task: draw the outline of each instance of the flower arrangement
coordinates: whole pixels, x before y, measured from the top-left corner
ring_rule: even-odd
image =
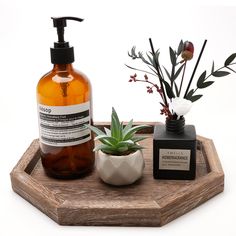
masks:
[[[148,93],[153,93],[155,90],[160,96],[162,101],[160,102],[161,106],[161,114],[166,116],[170,120],[177,120],[184,116],[191,108],[193,102],[195,102],[200,99],[203,95],[196,93],[200,90],[211,86],[214,82],[213,80],[209,80],[210,77],[221,77],[229,75],[232,72],[236,73],[236,71],[231,68],[231,66],[236,64],[236,62],[233,62],[236,57],[236,53],[234,53],[225,60],[224,65],[215,70],[214,60],[209,74],[206,70],[202,72],[197,81],[195,89],[191,87],[193,79],[207,42],[207,40],[205,40],[188,83],[186,89],[183,94],[183,84],[186,80],[184,78],[186,69],[188,62],[193,58],[194,52],[194,45],[190,42],[181,40],[176,51],[171,48],[173,47],[169,47],[170,60],[172,66],[170,71],[165,67],[160,65],[160,50],[155,51],[151,39],[149,39],[151,50],[144,55],[141,51],[136,52],[136,47],[134,46],[128,54],[133,60],[140,60],[147,66],[149,70],[145,70],[136,68],[126,65],[129,68],[144,73],[144,79],[139,79],[136,73],[130,76],[129,82],[143,82],[147,84],[146,88]],[[153,80],[156,76],[158,80]],[[163,72],[163,71],[165,72],[165,77]],[[152,81],[150,78],[152,75]]]

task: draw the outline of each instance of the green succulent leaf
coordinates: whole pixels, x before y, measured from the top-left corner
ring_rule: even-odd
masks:
[[[105,133],[109,136],[111,136],[111,130],[105,127],[104,126]]]
[[[147,137],[141,136],[134,136],[135,133],[142,129],[149,127],[148,125],[141,125],[133,127],[133,120],[130,120],[126,126],[125,125],[124,127],[122,122],[120,122],[119,118],[114,108],[112,108],[111,125],[111,130],[105,127],[104,126],[105,132],[105,133],[94,126],[88,125],[85,126],[90,129],[95,133],[97,134],[95,140],[99,140],[101,143],[94,148],[94,151],[102,150],[105,153],[112,155],[126,155],[137,150],[142,149],[136,142],[140,141],[146,138]]]
[[[236,57],[236,53],[231,54],[226,60],[224,64],[225,66],[225,67],[229,65],[230,65],[230,64]]]
[[[170,99],[175,97],[175,96],[172,90],[170,85],[169,84],[169,83],[164,80],[162,80],[164,84],[168,98]]]
[[[133,127],[127,131],[124,135],[123,140],[127,140],[132,139],[133,135],[140,130],[145,129],[143,128],[147,128],[150,126],[146,125],[141,125]]]
[[[96,136],[94,140],[107,141],[112,145],[116,145],[118,141],[113,137],[112,137],[105,135],[100,135]]]
[[[95,133],[97,135],[105,135],[105,133],[104,132],[100,130],[96,127],[90,125],[86,125],[84,126],[88,128]]]
[[[120,146],[122,147],[118,147],[117,150],[119,153],[123,153],[129,150],[128,146]]]
[[[171,47],[169,47],[170,59],[173,66],[177,65],[176,64],[176,55],[174,51]]]
[[[129,130],[132,128],[133,124],[133,119],[131,119],[128,123],[123,130],[123,138],[128,131]]]
[[[132,145],[132,148],[131,146],[129,150],[130,150],[134,151],[143,149],[145,148],[139,145],[135,144],[136,145]]]
[[[115,147],[104,144],[100,144],[96,146],[93,150],[94,151],[99,151],[100,150],[106,153],[115,153],[116,149]]]
[[[149,137],[145,136],[134,136],[132,139],[132,140],[134,143],[139,142]]]
[[[117,147],[122,146],[124,146],[125,144],[125,146],[134,144],[135,143],[131,140],[125,140],[127,141],[122,141],[117,144]]]
[[[216,71],[211,74],[215,77],[221,77],[226,76],[230,74],[230,72],[224,71]]]
[[[112,118],[111,127],[111,136],[117,139],[118,141],[121,140],[122,136],[122,129],[121,124],[119,120],[118,116],[113,106],[112,111],[112,116],[111,120]]]

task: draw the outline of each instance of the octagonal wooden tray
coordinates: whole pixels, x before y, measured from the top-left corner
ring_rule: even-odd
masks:
[[[51,218],[59,224],[64,225],[107,225],[130,226],[161,226],[177,218],[223,191],[224,187],[224,174],[215,148],[212,140],[198,136],[197,167],[196,173],[197,177],[194,181],[154,180],[152,174],[152,135],[153,127],[144,131],[151,137],[141,143],[148,148],[144,150],[145,161],[146,165],[142,179],[132,185],[124,187],[113,187],[103,183],[99,178],[95,171],[88,176],[77,180],[58,180],[47,177],[44,172],[41,163],[39,155],[39,144],[38,140],[34,140],[12,171],[11,176],[12,188],[17,193]]]

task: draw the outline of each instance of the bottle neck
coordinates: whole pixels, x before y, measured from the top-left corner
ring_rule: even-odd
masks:
[[[179,118],[181,119],[175,120],[166,119],[166,129],[168,132],[172,132],[178,134],[180,134],[184,132],[185,122],[185,121],[184,117]]]
[[[62,72],[69,72],[73,70],[73,65],[71,64],[54,64],[53,71]]]

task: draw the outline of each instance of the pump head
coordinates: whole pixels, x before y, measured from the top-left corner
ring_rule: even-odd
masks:
[[[69,64],[73,62],[74,62],[74,52],[73,47],[70,47],[68,42],[65,42],[64,37],[64,27],[66,27],[67,26],[66,21],[68,20],[72,20],[81,22],[84,20],[83,19],[75,17],[51,17],[51,18],[53,21],[53,26],[58,29],[57,30],[58,38],[58,42],[54,42],[54,48],[51,48],[51,60],[52,64]]]

